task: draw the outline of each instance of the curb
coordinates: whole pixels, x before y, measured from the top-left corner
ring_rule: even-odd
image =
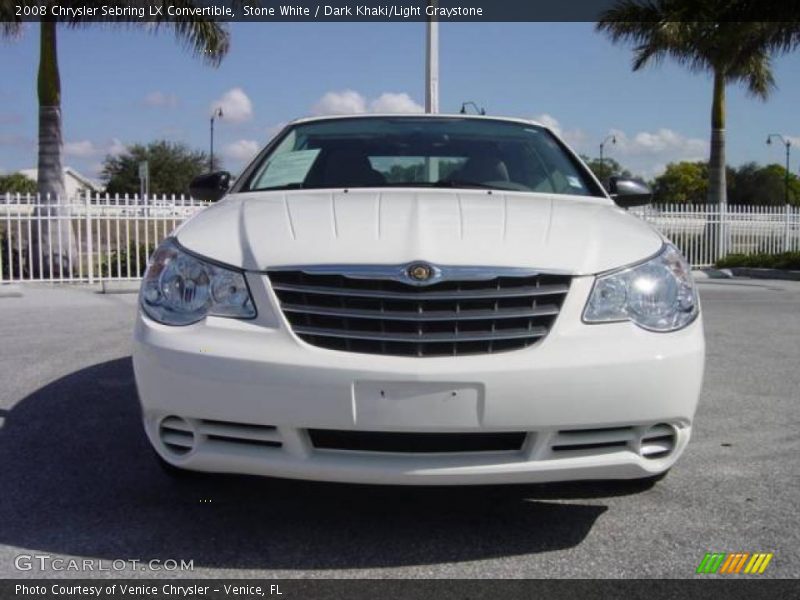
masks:
[[[768,279],[779,280],[800,281],[800,271],[792,270],[740,267],[729,268],[724,270],[730,272],[735,277],[743,277],[757,279]]]
[[[704,268],[702,269],[696,269],[692,271],[692,275],[695,280],[718,279],[730,279],[734,276],[729,269]]]
[[[139,292],[140,282],[136,281],[102,281],[99,292],[103,294],[131,294]]]
[[[0,298],[5,298],[22,297],[23,295],[21,287],[19,285],[11,284],[2,284],[0,287]]]

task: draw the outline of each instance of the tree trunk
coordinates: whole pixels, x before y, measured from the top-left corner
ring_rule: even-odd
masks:
[[[720,221],[713,228],[712,238],[713,246],[717,251],[717,259],[721,258],[727,253],[728,245],[727,227],[722,221],[722,217],[725,213],[727,208],[726,164],[725,151],[725,73],[717,68],[714,74],[714,83],[711,122],[712,126],[710,150],[709,169],[708,203],[719,206]]]
[[[63,144],[61,127],[60,80],[57,60],[56,23],[52,21],[41,21],[40,59],[38,77],[39,118],[38,177],[38,189],[40,196],[40,205],[35,213],[40,217],[41,227],[37,226],[32,229],[33,263],[30,267],[31,272],[37,276],[51,278],[69,277],[77,263],[75,259],[75,238],[71,221],[71,213],[67,203],[61,157]]]

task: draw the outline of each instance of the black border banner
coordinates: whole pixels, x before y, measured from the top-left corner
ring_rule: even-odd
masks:
[[[144,22],[183,20],[196,16],[215,21],[272,22],[397,22],[426,21],[432,17],[441,22],[517,22],[596,21],[602,13],[616,4],[616,0],[436,0],[432,9],[429,0],[196,0],[190,3],[183,0],[12,0],[5,6],[0,5],[0,20],[29,22],[43,20],[100,22],[105,21]],[[800,16],[800,0],[697,0],[697,9],[687,13],[685,20],[710,21],[779,21],[796,22]],[[645,5],[650,0],[634,0]]]
[[[762,580],[733,576],[729,578],[711,578],[680,580],[389,580],[316,579],[246,580],[182,579],[116,580],[40,579],[0,580],[0,600],[20,599],[81,600],[92,598],[120,600],[258,600],[264,598],[275,600],[432,600],[574,600],[578,598],[623,598],[627,600],[720,600],[750,600],[796,598],[800,595],[800,586],[796,580]]]

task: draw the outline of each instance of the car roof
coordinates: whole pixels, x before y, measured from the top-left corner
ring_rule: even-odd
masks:
[[[513,117],[496,116],[488,115],[481,115],[438,113],[434,114],[428,113],[370,113],[368,114],[353,114],[331,115],[312,116],[304,117],[292,120],[286,125],[292,125],[302,123],[347,119],[394,118],[434,119],[465,119],[480,120],[501,121],[529,125],[533,125],[547,129],[550,129],[541,123],[531,119],[525,119]]]

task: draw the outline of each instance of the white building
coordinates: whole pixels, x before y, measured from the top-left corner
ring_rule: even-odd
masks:
[[[104,185],[83,175],[71,167],[63,167],[66,194],[68,198],[73,198],[85,193],[86,191],[99,192],[105,191]],[[34,168],[30,169],[23,169],[18,172],[35,181],[38,179],[38,169]]]

